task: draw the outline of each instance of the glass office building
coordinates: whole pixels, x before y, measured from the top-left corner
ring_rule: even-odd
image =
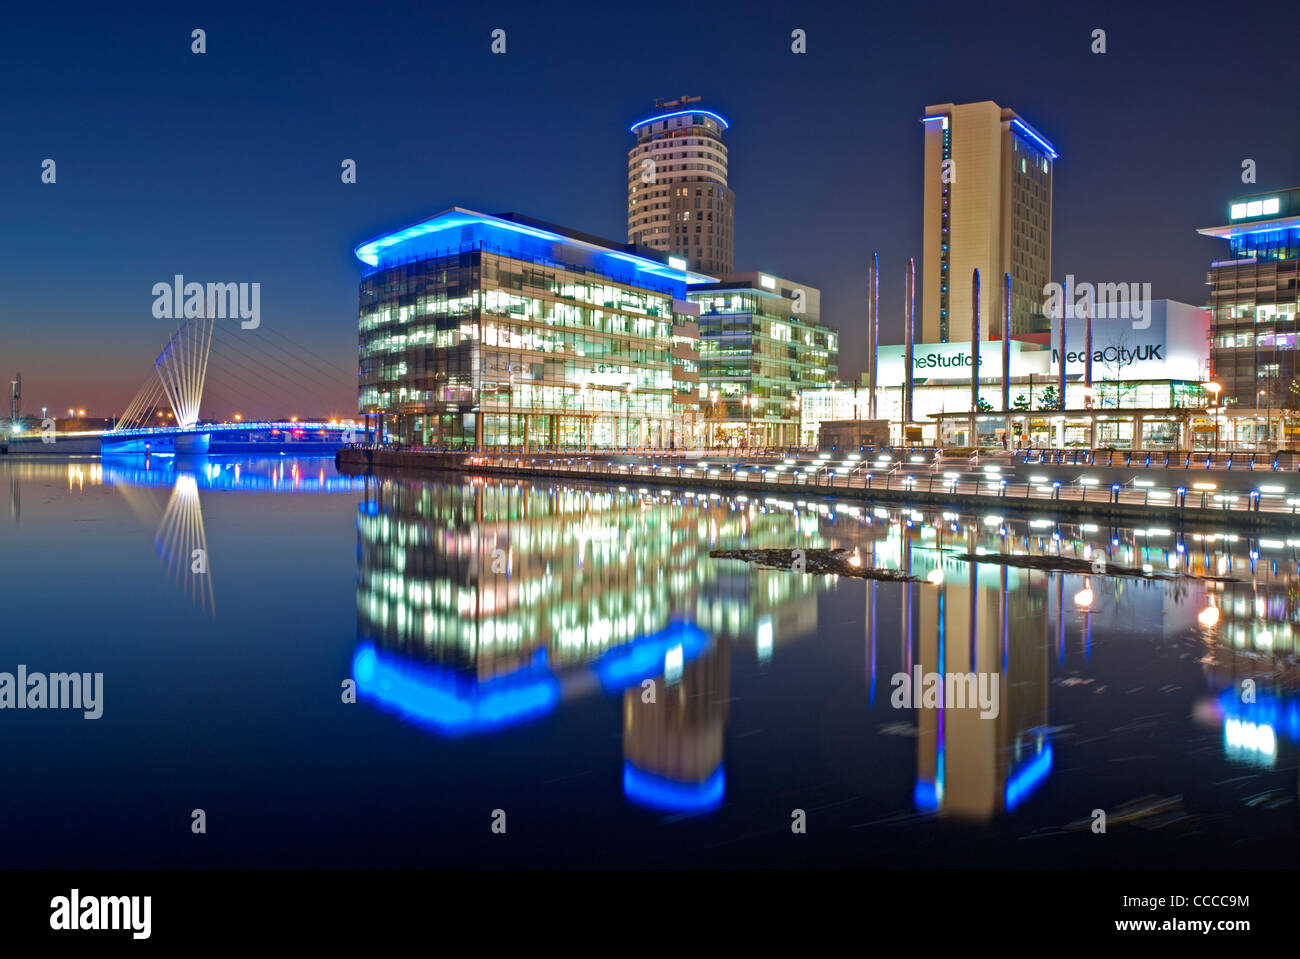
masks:
[[[1211,366],[1214,379],[1221,387],[1220,398],[1225,407],[1259,411],[1264,415],[1253,429],[1243,421],[1244,434],[1233,437],[1239,441],[1280,442],[1280,426],[1271,415],[1281,408],[1295,409],[1297,397],[1292,387],[1300,373],[1297,363],[1297,317],[1300,313],[1300,187],[1242,197],[1229,202],[1227,224],[1198,230],[1202,234],[1229,241],[1228,258],[1213,262],[1207,278],[1212,316]]]
[[[366,267],[359,291],[359,410],[377,425],[386,441],[415,446],[570,448],[645,446],[664,448],[692,445],[699,432],[698,326],[686,296],[687,287],[713,279],[688,272],[680,260],[511,214],[490,215],[454,208],[361,245],[355,253]]]
[[[803,392],[826,387],[838,379],[838,334],[820,323],[820,290],[765,273],[730,273],[712,284],[692,286],[687,295],[699,308],[701,376],[705,441],[710,446],[786,446],[799,444],[800,412]]]

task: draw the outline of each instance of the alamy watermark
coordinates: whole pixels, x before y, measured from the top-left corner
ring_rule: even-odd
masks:
[[[894,708],[931,709],[944,708],[979,709],[981,718],[997,718],[1000,707],[1000,673],[923,672],[919,664],[914,666],[911,674],[904,672],[895,673],[890,680],[894,688],[890,701]]]
[[[171,283],[159,282],[152,287],[154,317],[160,319],[185,319],[203,317],[218,319],[240,318],[242,330],[256,329],[260,324],[260,282],[207,283],[185,282],[183,275],[177,274]]]
[[[133,939],[148,939],[151,934],[151,896],[84,896],[74,887],[68,896],[58,896],[51,899],[50,929],[58,931],[78,931],[83,930],[112,931],[116,930],[131,931]]]
[[[1072,319],[1083,319],[1090,307],[1093,319],[1129,319],[1134,330],[1148,329],[1151,324],[1151,283],[1076,283],[1074,274],[1067,274],[1064,284],[1050,282],[1044,286],[1043,293],[1046,299],[1043,306],[1043,313],[1050,318],[1064,317]]]
[[[81,709],[85,719],[99,719],[103,713],[103,673],[59,673],[28,672],[25,665],[19,664],[15,673],[0,672],[0,709]]]

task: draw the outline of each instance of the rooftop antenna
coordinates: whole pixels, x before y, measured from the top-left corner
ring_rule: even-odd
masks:
[[[701,101],[703,97],[699,96],[681,95],[674,98],[659,97],[654,99],[654,105],[658,108],[678,106]]]

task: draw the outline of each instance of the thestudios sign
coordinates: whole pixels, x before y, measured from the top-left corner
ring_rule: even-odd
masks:
[[[969,340],[945,343],[914,344],[913,375],[915,383],[947,381],[970,381],[971,348]],[[1010,363],[1011,377],[1046,374],[1048,360],[1046,350],[1035,344],[1028,344],[1012,339]],[[904,378],[904,346],[881,346],[879,353],[880,384],[885,387],[902,385]],[[1001,341],[981,342],[980,365],[982,379],[1001,377]]]
[[[1135,329],[1133,319],[1122,316],[1094,318],[1092,344],[1094,380],[1194,380],[1203,376],[1208,359],[1208,312],[1166,299],[1146,302],[1145,328]],[[970,341],[914,345],[913,375],[915,383],[970,383]],[[1050,346],[1011,340],[1010,376],[1059,376],[1059,319],[1054,319]],[[1085,320],[1081,317],[1067,321],[1067,376],[1072,382],[1083,378],[1085,362]],[[887,388],[901,386],[904,378],[904,351],[902,346],[881,346],[879,357],[880,383]],[[981,380],[988,381],[1002,378],[1001,342],[993,340],[980,343]]]

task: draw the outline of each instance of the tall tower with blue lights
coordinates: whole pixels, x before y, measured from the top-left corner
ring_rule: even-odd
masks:
[[[656,101],[653,113],[629,127],[637,142],[628,152],[628,241],[682,259],[687,270],[715,275],[731,273],[734,265],[733,192],[727,187],[728,155],[722,136],[730,124],[720,115],[699,105],[701,97],[686,96]]]
[[[985,281],[981,289],[982,340],[1001,338],[1003,275],[1011,274],[1011,335],[1046,331],[1051,327],[1044,313],[1044,288],[1051,280],[1053,170],[1058,155],[1051,143],[1016,113],[991,101],[927,106],[922,121],[924,135],[923,260],[920,286],[922,339],[926,343],[970,341],[972,330],[971,278],[975,269]]]

